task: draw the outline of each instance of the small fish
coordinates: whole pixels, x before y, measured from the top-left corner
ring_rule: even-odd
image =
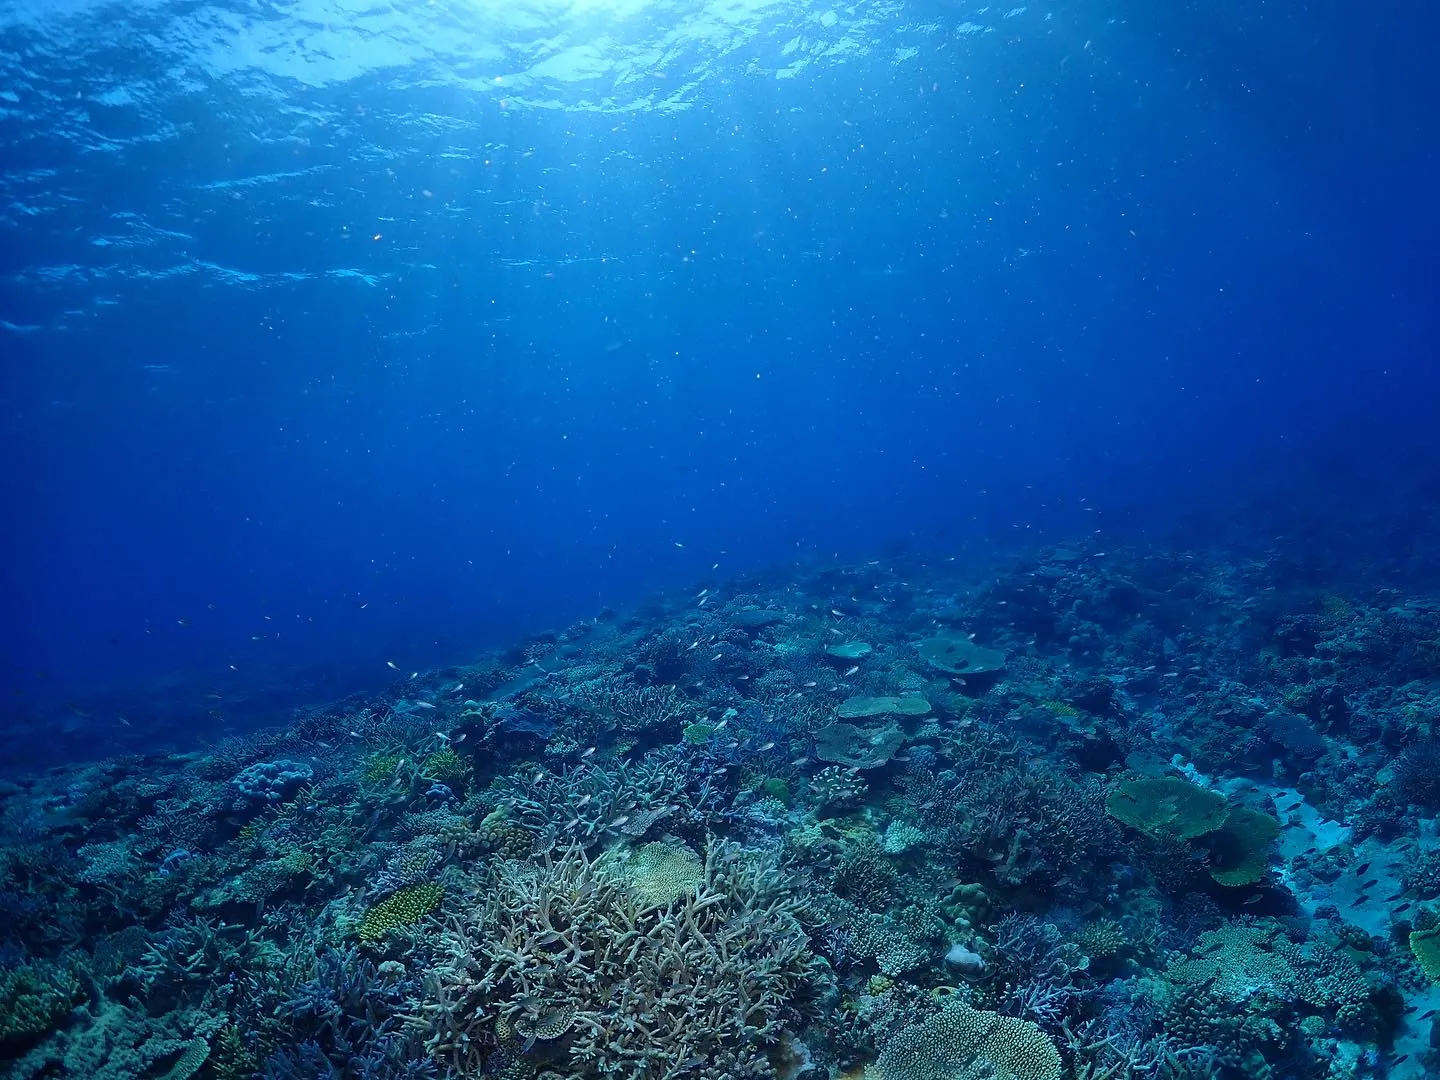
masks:
[[[362,738],[363,736],[359,732],[351,729],[348,733],[350,737],[358,738]]]
[[[543,770],[536,773],[532,781],[532,784],[537,784],[541,782],[545,776],[545,772]]]
[[[772,740],[762,745],[755,750],[755,753],[763,753],[773,749],[776,744]]]
[[[697,605],[698,607],[702,607],[707,603],[710,598],[707,596],[700,599]]]
[[[1390,896],[1385,898],[1385,902],[1389,903],[1399,899],[1404,893],[1404,889],[1402,888]]]
[[[687,652],[692,650],[699,646],[701,640],[697,639],[687,647]]]
[[[683,549],[685,545],[681,542],[675,540],[674,545],[677,549]]]
[[[233,671],[238,671],[238,669],[235,665],[231,664],[229,666],[228,664],[229,669]]]
[[[390,660],[386,660],[386,666],[393,670],[399,671],[400,670],[396,664]]]
[[[1395,1062],[1395,1065],[1400,1065],[1410,1057],[1409,1052],[1398,1057]]]
[[[596,746],[591,746],[581,753],[580,758],[582,760],[591,757],[596,751]]]
[[[1374,886],[1378,884],[1378,877],[1362,884],[1362,888],[1367,889]]]
[[[452,694],[460,692],[464,689],[464,683],[460,682],[453,687],[448,692]]]
[[[750,676],[747,674],[742,674],[737,677],[737,681],[746,681],[750,679]]]
[[[463,732],[453,741],[457,744],[463,742],[469,733]]]
[[[723,653],[718,653],[710,659],[713,661],[711,662],[718,661],[723,658]]]
[[[791,762],[790,765],[797,768],[810,764],[811,759],[808,757],[800,757]]]
[[[629,821],[629,815],[620,815],[609,823],[609,828],[617,828]]]
[[[697,595],[697,599],[706,597],[709,593],[710,589],[705,588]]]
[[[804,686],[806,688],[814,688],[818,686],[818,682],[813,680],[805,683]]]
[[[834,635],[839,636],[844,636],[844,631],[834,628],[829,628],[829,632]]]
[[[1354,869],[1354,874],[1358,877],[1364,874],[1370,867],[1371,863],[1367,861]]]
[[[575,818],[565,824],[564,829],[568,831],[571,831],[580,825],[580,819]]]
[[[1407,902],[1399,906],[1395,909],[1395,913],[1399,914],[1407,910],[1413,906],[1413,902]]]
[[[1243,905],[1247,906],[1255,904],[1259,902],[1263,899],[1263,894],[1256,894],[1243,901]]]
[[[418,707],[432,710],[436,708],[434,704],[424,701],[418,700],[414,704]]]
[[[1420,1018],[1422,1020],[1427,1019],[1431,1017],[1435,1014],[1437,1010],[1435,1008],[1431,1008],[1421,1015]]]
[[[853,665],[845,671],[842,677],[847,678],[857,673],[860,669],[859,665]]]
[[[577,809],[582,808],[589,804],[593,798],[593,794],[586,794],[576,805]]]
[[[716,731],[723,730],[727,727],[729,721],[727,717],[718,723],[715,728]]]

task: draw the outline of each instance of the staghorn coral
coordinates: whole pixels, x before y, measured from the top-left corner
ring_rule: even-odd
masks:
[[[822,969],[810,952],[797,901],[777,890],[776,868],[769,858],[712,840],[698,885],[663,906],[646,906],[605,862],[592,862],[578,844],[535,864],[499,862],[474,908],[452,915],[441,945],[448,956],[427,981],[427,998],[416,1020],[426,1027],[428,1048],[451,1070],[473,1076],[503,1065],[519,1048],[542,1061],[565,1061],[566,1075],[587,1078],[619,1073],[636,1080],[774,1076],[765,1050],[776,1045],[800,1016],[819,983]]]
[[[581,842],[588,847],[624,836],[639,838],[660,821],[668,821],[667,829],[682,824],[707,826],[719,812],[721,789],[713,772],[692,768],[676,747],[650,752],[639,763],[611,762],[602,767],[590,762],[558,772],[542,770],[509,776],[496,783],[496,797],[506,819],[550,840],[548,844]]]

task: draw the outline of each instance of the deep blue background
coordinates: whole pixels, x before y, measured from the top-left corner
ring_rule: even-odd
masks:
[[[206,685],[228,695],[277,682],[305,701],[448,660],[671,587],[697,588],[750,568],[914,547],[975,557],[1093,530],[1193,544],[1380,517],[1395,525],[1352,540],[1357,563],[1404,543],[1435,490],[1437,100],[1427,56],[1436,16],[1393,7],[1120,4],[1001,10],[918,4],[843,10],[772,6],[730,33],[687,39],[679,8],[569,30],[611,65],[567,77],[544,65],[542,19],[512,51],[476,55],[473,10],[389,11],[381,25],[279,6],[95,6],[37,19],[22,5],[3,8],[3,288],[3,675],[12,725],[105,688]]]

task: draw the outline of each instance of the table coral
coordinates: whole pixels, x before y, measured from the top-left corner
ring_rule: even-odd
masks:
[[[964,1003],[954,1003],[918,1024],[903,1029],[886,1044],[873,1068],[867,1071],[867,1080],[979,1080],[983,1077],[993,1077],[997,1080],[1059,1080],[1064,1064],[1054,1044],[1039,1027],[1027,1021],[972,1008]]]

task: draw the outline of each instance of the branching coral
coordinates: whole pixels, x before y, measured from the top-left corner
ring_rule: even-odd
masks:
[[[422,1014],[430,1049],[456,1072],[474,1074],[521,1049],[544,1061],[565,1061],[569,1076],[589,1078],[621,1073],[636,1080],[773,1076],[766,1054],[799,1018],[820,981],[822,969],[810,952],[798,902],[777,888],[776,866],[768,859],[716,840],[710,846],[698,884],[663,906],[646,905],[605,863],[592,862],[577,844],[536,864],[500,862],[476,907],[451,917],[443,943],[449,957],[430,978]]]
[[[662,820],[668,829],[682,823],[698,826],[709,825],[721,802],[721,788],[713,775],[692,770],[678,752],[655,751],[634,765],[619,760],[600,767],[589,762],[558,772],[542,770],[501,780],[498,795],[505,819],[560,844],[578,842],[590,847],[607,838],[641,837]]]

